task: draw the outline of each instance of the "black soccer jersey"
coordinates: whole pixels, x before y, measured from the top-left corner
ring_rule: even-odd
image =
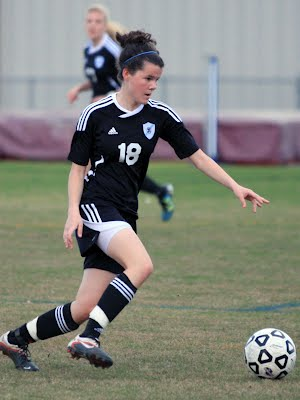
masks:
[[[84,52],[85,62],[84,67],[85,75],[91,83],[93,92],[93,97],[104,95],[106,95],[111,91],[117,90],[120,86],[117,77],[117,73],[116,60],[118,59],[120,52],[120,46],[110,38],[108,34],[105,34],[100,44],[96,48],[90,43],[85,47]]]
[[[85,183],[81,203],[92,203],[97,206],[113,205],[121,211],[137,215],[138,201],[138,193],[145,177],[151,155],[159,138],[167,141],[173,148],[180,159],[188,157],[199,149],[193,137],[185,127],[179,116],[167,105],[159,101],[149,100],[146,105],[141,105],[133,111],[126,110],[119,105],[116,98],[116,94],[112,94],[101,100],[86,107],[79,118],[73,138],[68,159],[77,164],[85,166],[91,160],[93,173]]]

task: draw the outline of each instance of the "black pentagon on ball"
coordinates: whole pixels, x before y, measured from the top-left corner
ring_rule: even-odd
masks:
[[[267,363],[271,361],[272,361],[273,357],[272,356],[266,349],[262,349],[259,354],[258,359],[258,361],[262,364]]]
[[[285,338],[285,336],[283,332],[278,330],[273,330],[271,333],[272,336],[281,338]]]
[[[280,369],[284,369],[286,366],[288,361],[288,357],[287,355],[283,355],[281,356],[280,356],[275,359],[275,363],[278,367]]]
[[[269,338],[269,335],[268,334],[264,334],[264,335],[257,336],[255,340],[255,341],[260,347],[264,346],[267,342]]]
[[[288,373],[287,371],[284,371],[280,372],[280,374],[274,379],[280,379],[285,377]]]
[[[256,374],[260,373],[259,372],[259,365],[255,362],[250,362],[248,365],[251,370]]]
[[[288,354],[293,354],[295,351],[294,345],[288,340],[286,342],[286,350]]]

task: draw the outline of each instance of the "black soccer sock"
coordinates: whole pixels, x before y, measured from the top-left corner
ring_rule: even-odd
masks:
[[[39,340],[43,340],[67,333],[77,329],[79,326],[73,319],[71,313],[71,303],[67,303],[67,304],[59,306],[45,313],[15,330],[10,332],[8,336],[8,340],[11,344],[15,344],[22,346]]]
[[[160,195],[162,189],[160,185],[159,185],[153,180],[147,176],[146,176],[141,187],[141,190],[158,196]]]
[[[131,282],[125,273],[122,273],[112,280],[103,294],[96,307],[90,313],[88,322],[84,331],[80,336],[83,337],[99,338],[99,337],[103,330],[123,309],[132,299],[136,293],[137,289]]]

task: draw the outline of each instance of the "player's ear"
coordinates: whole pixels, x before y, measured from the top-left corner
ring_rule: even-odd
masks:
[[[129,77],[130,73],[128,69],[125,67],[124,67],[122,71],[122,75],[124,80],[125,80]]]

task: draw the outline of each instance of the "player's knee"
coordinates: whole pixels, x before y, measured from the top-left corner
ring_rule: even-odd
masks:
[[[72,304],[72,316],[75,321],[79,324],[81,324],[87,320],[88,320],[90,312],[91,312],[96,305],[92,302],[88,301],[83,301],[79,299],[76,299]]]
[[[153,265],[151,261],[145,261],[137,264],[131,265],[126,268],[126,270],[127,274],[134,284],[138,287],[143,284],[151,274],[153,271]]]
[[[152,273],[154,269],[154,267],[151,261],[148,261],[143,264],[143,270],[145,277],[146,280]]]

